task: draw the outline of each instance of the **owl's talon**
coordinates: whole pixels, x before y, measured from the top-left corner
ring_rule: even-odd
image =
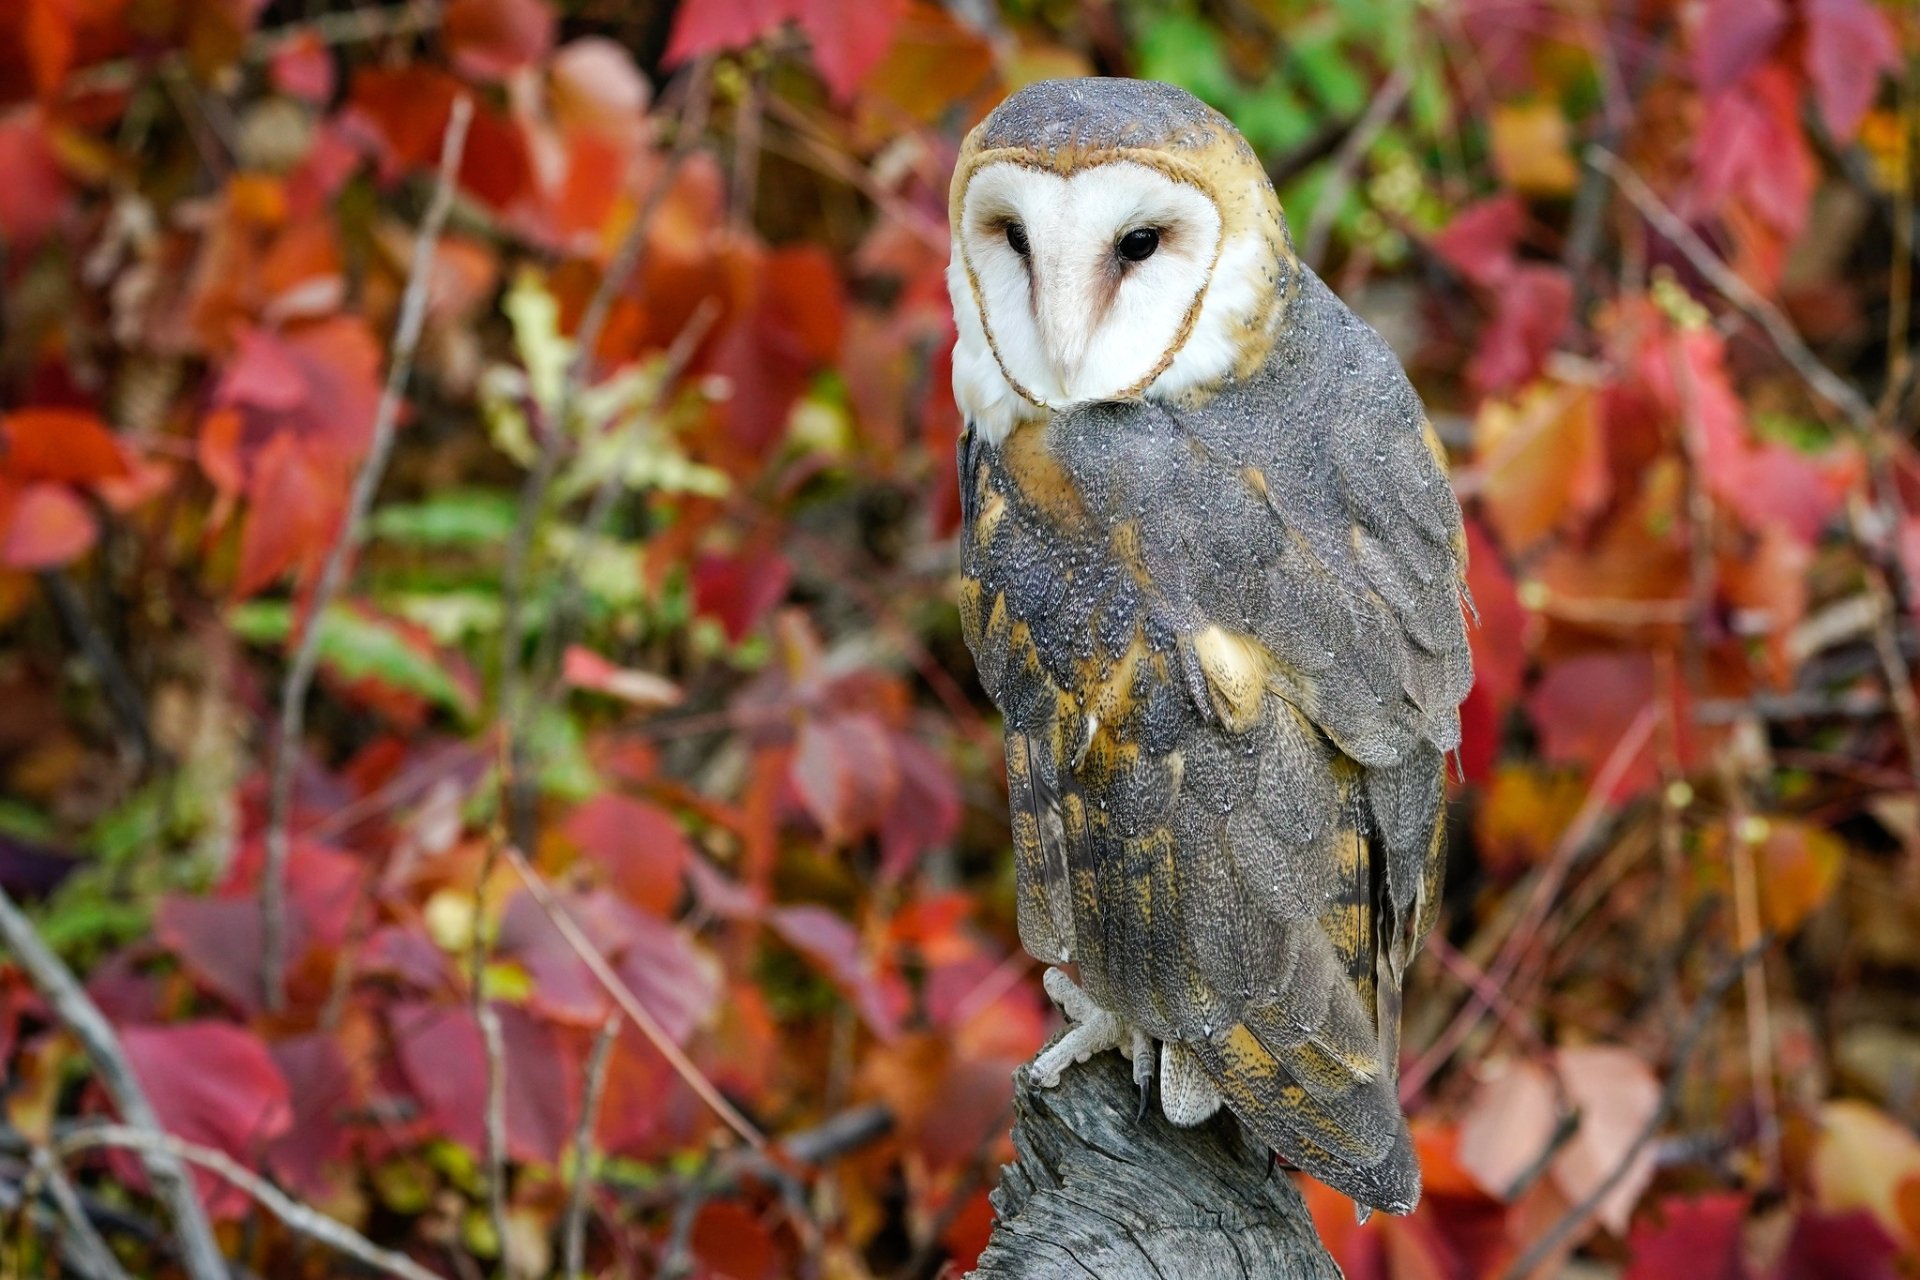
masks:
[[[1043,986],[1050,998],[1059,1006],[1070,1025],[1065,1034],[1035,1058],[1028,1068],[1029,1077],[1038,1087],[1049,1088],[1056,1086],[1066,1066],[1075,1062],[1087,1062],[1095,1053],[1133,1045],[1133,1030],[1117,1015],[1100,1007],[1059,968],[1049,968],[1043,978]]]

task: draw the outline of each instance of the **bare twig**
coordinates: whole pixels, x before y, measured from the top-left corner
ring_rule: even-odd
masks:
[[[1607,173],[1633,205],[1715,288],[1764,331],[1777,350],[1814,393],[1840,413],[1852,427],[1864,434],[1872,430],[1874,409],[1852,385],[1822,362],[1811,350],[1779,308],[1761,296],[1720,258],[1648,185],[1628,164],[1603,147],[1593,146],[1586,151],[1587,162]]]
[[[566,1280],[580,1280],[584,1270],[586,1209],[595,1156],[595,1130],[612,1051],[617,1043],[621,1022],[620,1014],[609,1015],[600,1028],[587,1063],[580,1113],[573,1139],[573,1169],[563,1224],[563,1252]]]
[[[165,1134],[127,1125],[109,1124],[79,1128],[61,1139],[58,1145],[62,1155],[98,1148],[127,1149],[149,1158],[157,1154],[206,1169],[232,1184],[294,1231],[382,1273],[408,1280],[440,1280],[433,1273],[401,1254],[380,1248],[345,1224],[293,1198],[223,1152]]]
[[[72,972],[47,945],[10,895],[0,888],[0,941],[19,963],[61,1023],[77,1037],[130,1132],[161,1136],[161,1124],[113,1029]],[[183,1267],[192,1280],[226,1280],[226,1267],[188,1173],[178,1157],[160,1148],[142,1150],[143,1161],[153,1186],[173,1220]]]
[[[617,1004],[704,1103],[755,1151],[765,1151],[766,1137],[726,1099],[674,1041],[651,1012],[635,996],[518,849],[509,846],[501,851],[553,925]]]
[[[77,1191],[54,1155],[45,1147],[36,1144],[31,1149],[30,1158],[34,1176],[44,1183],[48,1194],[60,1214],[66,1230],[71,1264],[91,1280],[131,1280],[88,1216]]]
[[[499,1256],[504,1259],[508,1241],[506,1194],[506,1068],[504,1038],[498,1013],[482,991],[476,990],[474,1014],[481,1034],[486,1062],[486,1097],[484,1119],[484,1154],[486,1166],[488,1212]]]
[[[436,248],[452,204],[457,173],[473,111],[472,99],[462,95],[454,101],[443,141],[433,193],[417,235],[390,355],[387,380],[377,409],[367,456],[356,474],[348,505],[311,594],[307,619],[284,680],[269,790],[269,811],[260,894],[262,921],[262,982],[267,1008],[278,1010],[284,1003],[286,866],[290,851],[289,831],[296,760],[304,727],[306,698],[317,668],[325,615],[341,585],[391,454],[404,394],[424,324]]]
[[[252,35],[239,56],[246,63],[261,64],[294,40],[310,36],[326,46],[357,44],[395,36],[410,35],[437,28],[441,20],[440,5],[432,0],[415,0],[384,8],[350,9],[326,13]],[[137,78],[154,73],[135,59],[124,58],[80,69],[67,79],[66,89],[73,93],[109,91],[131,87]],[[177,50],[162,56],[160,70],[185,66],[185,55]]]
[[[1765,966],[1761,963],[1744,967],[1744,1000],[1748,1059],[1758,1123],[1758,1137],[1769,1187],[1780,1176],[1781,1142],[1773,1058],[1773,1038]],[[1753,846],[1762,835],[1750,811],[1744,780],[1739,776],[1728,751],[1723,751],[1719,761],[1727,808],[1726,841],[1734,893],[1736,939],[1744,952],[1759,947],[1763,932]]]
[[[1734,984],[1760,956],[1772,939],[1766,937],[1736,955],[1709,985],[1697,1003],[1673,1049],[1667,1075],[1655,1107],[1611,1171],[1537,1240],[1503,1273],[1503,1280],[1524,1280],[1592,1217],[1634,1166],[1642,1152],[1652,1143],[1678,1103],[1688,1064],[1721,1001]]]
[[[1404,65],[1397,68],[1381,88],[1337,153],[1331,172],[1317,199],[1300,251],[1301,259],[1318,270],[1322,262],[1335,219],[1369,151],[1404,105],[1415,81],[1411,66]]]
[[[40,583],[63,627],[92,670],[107,701],[132,744],[135,766],[143,772],[155,762],[155,748],[141,692],[96,622],[70,575],[61,569],[39,573]]]
[[[1505,990],[1577,858],[1604,818],[1616,785],[1650,739],[1657,715],[1652,705],[1643,708],[1622,735],[1595,775],[1581,806],[1559,840],[1548,863],[1494,961],[1487,969],[1489,979],[1484,989],[1491,993]],[[1477,1026],[1491,1006],[1478,987],[1439,1038],[1401,1078],[1401,1097],[1413,1098]]]

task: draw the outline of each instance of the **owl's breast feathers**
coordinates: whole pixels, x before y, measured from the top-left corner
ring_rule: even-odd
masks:
[[[1364,1203],[1404,1212],[1418,1196],[1418,1171],[1395,1091],[1401,971],[1431,925],[1442,871],[1443,756],[1458,744],[1458,707],[1472,680],[1462,611],[1464,547],[1459,513],[1418,399],[1385,344],[1309,274],[1265,368],[1195,408],[1101,402],[1016,430],[998,449],[962,439],[964,626],[984,685],[1005,714],[1022,940],[1043,961],[1076,961],[1089,994],[1155,1036],[1190,1048],[1242,1122],[1307,1171]]]

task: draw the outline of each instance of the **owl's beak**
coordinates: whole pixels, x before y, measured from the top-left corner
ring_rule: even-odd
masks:
[[[1053,408],[1088,398],[1077,388],[1094,326],[1088,300],[1089,284],[1060,253],[1046,253],[1037,246],[1033,265],[1035,314],[1047,367],[1054,384],[1040,389]]]

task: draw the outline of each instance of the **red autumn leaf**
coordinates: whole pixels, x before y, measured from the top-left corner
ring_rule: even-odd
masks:
[[[478,1152],[486,1149],[485,1120],[488,1110],[486,1047],[480,1025],[469,1007],[402,1002],[390,1006],[388,1021],[403,1072],[425,1108],[429,1130]],[[505,1146],[510,1159],[555,1164],[570,1138],[580,1094],[581,1056],[577,1037],[566,1035],[522,1008],[496,1003],[494,1008],[500,1022],[505,1074]]]
[[[757,41],[787,21],[796,19],[812,45],[814,64],[836,98],[849,99],[865,75],[886,52],[902,10],[901,0],[741,0],[735,3],[691,3],[679,8],[664,59],[672,65],[707,53],[742,47]]]
[[[757,1215],[731,1200],[710,1201],[700,1212],[691,1235],[691,1247],[705,1274],[715,1280],[773,1280],[786,1273],[777,1244]]]
[[[1565,271],[1553,266],[1526,264],[1514,267],[1495,292],[1493,318],[1481,335],[1479,345],[1468,367],[1469,380],[1481,394],[1505,394],[1537,376],[1572,317],[1573,283]]]
[[[754,275],[757,287],[750,307],[731,323],[715,349],[712,370],[726,377],[732,389],[724,407],[732,441],[751,456],[757,456],[781,438],[790,410],[815,371],[837,355],[846,324],[845,290],[831,259],[818,246],[804,245],[765,253]]]
[[[1735,1194],[1710,1194],[1691,1199],[1671,1198],[1662,1203],[1654,1215],[1637,1220],[1627,1242],[1631,1260],[1623,1280],[1751,1280],[1742,1247],[1741,1231],[1748,1204],[1746,1196]]]
[[[686,931],[603,891],[559,895],[559,900],[572,919],[671,1038],[683,1044],[713,1016],[719,990],[719,973],[710,955]],[[611,1007],[606,990],[536,900],[523,892],[510,901],[502,921],[498,954],[521,965],[533,980],[532,1007],[557,1020],[586,1025],[598,1024]]]
[[[884,725],[867,713],[857,712],[810,717],[802,724],[797,738],[789,776],[804,806],[830,840],[846,841],[872,829],[883,818],[897,791],[900,778],[890,735]]]
[[[1655,700],[1656,686],[1653,658],[1645,652],[1601,652],[1565,658],[1549,666],[1526,700],[1526,709],[1539,737],[1542,757],[1549,762],[1577,765],[1591,774],[1614,756],[1637,719]],[[1642,734],[1639,749],[1626,756],[1608,800],[1618,803],[1657,781],[1658,774],[1653,733]],[[1690,757],[1689,721],[1682,707],[1676,707],[1673,722],[1681,731],[1682,760]]]
[[[276,46],[269,60],[269,78],[279,92],[318,105],[330,101],[336,89],[336,76],[332,53],[318,35],[310,31],[299,31]]]
[[[880,972],[864,951],[858,933],[845,920],[826,908],[808,904],[776,908],[766,913],[769,925],[794,947],[812,960],[851,1000],[872,1031],[884,1041],[895,1037],[906,1003],[906,993],[896,977]]]
[[[911,734],[891,734],[891,749],[899,783],[879,828],[882,872],[891,878],[908,875],[922,854],[950,842],[957,832],[961,815],[961,802],[952,766]]]
[[[1708,0],[1692,33],[1691,62],[1694,77],[1703,94],[1713,96],[1733,85],[1770,53],[1786,30],[1790,16],[1783,0]]]
[[[29,571],[58,568],[73,562],[91,549],[99,533],[94,516],[84,501],[65,486],[51,483],[34,483],[15,489],[0,488],[0,568]]]
[[[1851,141],[1878,93],[1882,77],[1899,63],[1899,46],[1885,13],[1869,0],[1806,0],[1804,12],[1807,30],[1805,49],[1806,70],[1826,125],[1838,142]]]
[[[85,411],[57,408],[23,408],[0,417],[0,473],[22,482],[45,481],[74,484],[87,484],[129,474],[128,460],[119,441],[98,417]]]
[[[165,1026],[121,1027],[122,1046],[164,1129],[184,1140],[220,1150],[247,1166],[258,1166],[263,1149],[289,1129],[292,1117],[289,1088],[263,1042],[251,1032],[230,1024],[200,1020]],[[223,1180],[197,1170],[195,1176],[209,1213],[219,1219],[238,1218],[252,1207],[249,1197]],[[131,1157],[117,1152],[116,1167],[127,1181],[145,1187],[145,1174]]]
[[[573,812],[561,831],[605,876],[610,886],[627,900],[661,916],[667,915],[682,898],[684,872],[695,855],[675,818],[655,805],[612,793],[604,793],[589,800]]]
[[[1514,270],[1518,244],[1526,224],[1526,204],[1510,193],[1484,199],[1459,212],[1433,240],[1433,250],[1468,281],[1484,288],[1499,288]]]
[[[545,0],[450,0],[442,19],[442,34],[454,65],[463,75],[482,80],[498,80],[544,59],[552,48],[556,25],[555,13]]]
[[[154,920],[157,939],[178,956],[189,975],[249,1016],[263,1011],[261,977],[263,950],[260,911],[256,891],[261,846],[254,841],[244,851],[227,883],[215,894],[173,893],[162,899]],[[328,957],[343,941],[365,874],[358,859],[325,846],[297,841],[287,861],[287,923],[284,952],[295,975],[312,952]]]
[[[311,1197],[325,1196],[334,1189],[327,1171],[348,1159],[354,1147],[351,1114],[359,1107],[362,1094],[355,1065],[349,1061],[337,1036],[324,1031],[314,1031],[275,1041],[268,1048],[289,1089],[292,1117],[290,1126],[272,1145],[266,1155],[275,1175],[299,1193]]]
[[[792,576],[792,567],[785,557],[771,548],[761,547],[726,555],[707,553],[696,556],[692,571],[693,596],[696,612],[720,619],[730,642],[737,643],[759,626],[768,613],[785,598]]]
[[[408,171],[429,170],[437,164],[455,96],[466,91],[451,75],[423,65],[395,68],[364,67],[355,73],[344,118],[352,129],[370,144],[380,162],[382,177],[390,181]],[[525,135],[519,125],[486,103],[476,103],[458,173],[461,187],[498,211],[508,208],[533,189],[533,166]]]
[[[1462,709],[1462,764],[1469,781],[1485,778],[1497,755],[1506,716],[1521,691],[1527,660],[1525,643],[1526,615],[1519,602],[1514,580],[1501,551],[1477,518],[1466,523],[1468,587],[1478,614],[1478,625],[1468,631],[1475,672],[1475,685]]]
[[[1800,93],[1794,78],[1772,63],[1751,74],[1736,87],[1711,100],[1694,143],[1694,207],[1702,217],[1712,213],[1727,199],[1739,199],[1786,240],[1795,239],[1804,226],[1816,178],[1815,164],[1799,121]]]
[[[842,101],[850,99],[865,77],[886,53],[904,9],[903,0],[802,0],[799,24],[811,42],[814,63],[829,90]]]
[[[22,247],[33,246],[56,228],[67,211],[70,190],[46,133],[46,118],[35,108],[21,108],[0,115],[0,172],[7,176],[0,184],[0,239]]]
[[[1673,422],[1697,422],[1707,487],[1716,500],[1737,514],[1755,533],[1782,524],[1801,542],[1813,543],[1828,523],[1838,517],[1858,478],[1862,462],[1852,447],[1838,444],[1820,455],[1809,454],[1784,444],[1754,442],[1746,422],[1746,411],[1726,372],[1724,343],[1717,333],[1704,329],[1682,332],[1643,347],[1634,372]],[[1676,363],[1684,359],[1686,384],[1682,385]]]
[[[234,592],[241,599],[254,594],[297,565],[317,563],[325,553],[344,510],[345,493],[335,468],[316,463],[311,451],[289,432],[272,435],[258,458],[249,491],[250,507],[242,535]]]
[[[1860,1209],[1831,1215],[1808,1209],[1799,1216],[1771,1280],[1888,1280],[1899,1280],[1905,1273],[1900,1264],[1900,1247],[1870,1211]]]

